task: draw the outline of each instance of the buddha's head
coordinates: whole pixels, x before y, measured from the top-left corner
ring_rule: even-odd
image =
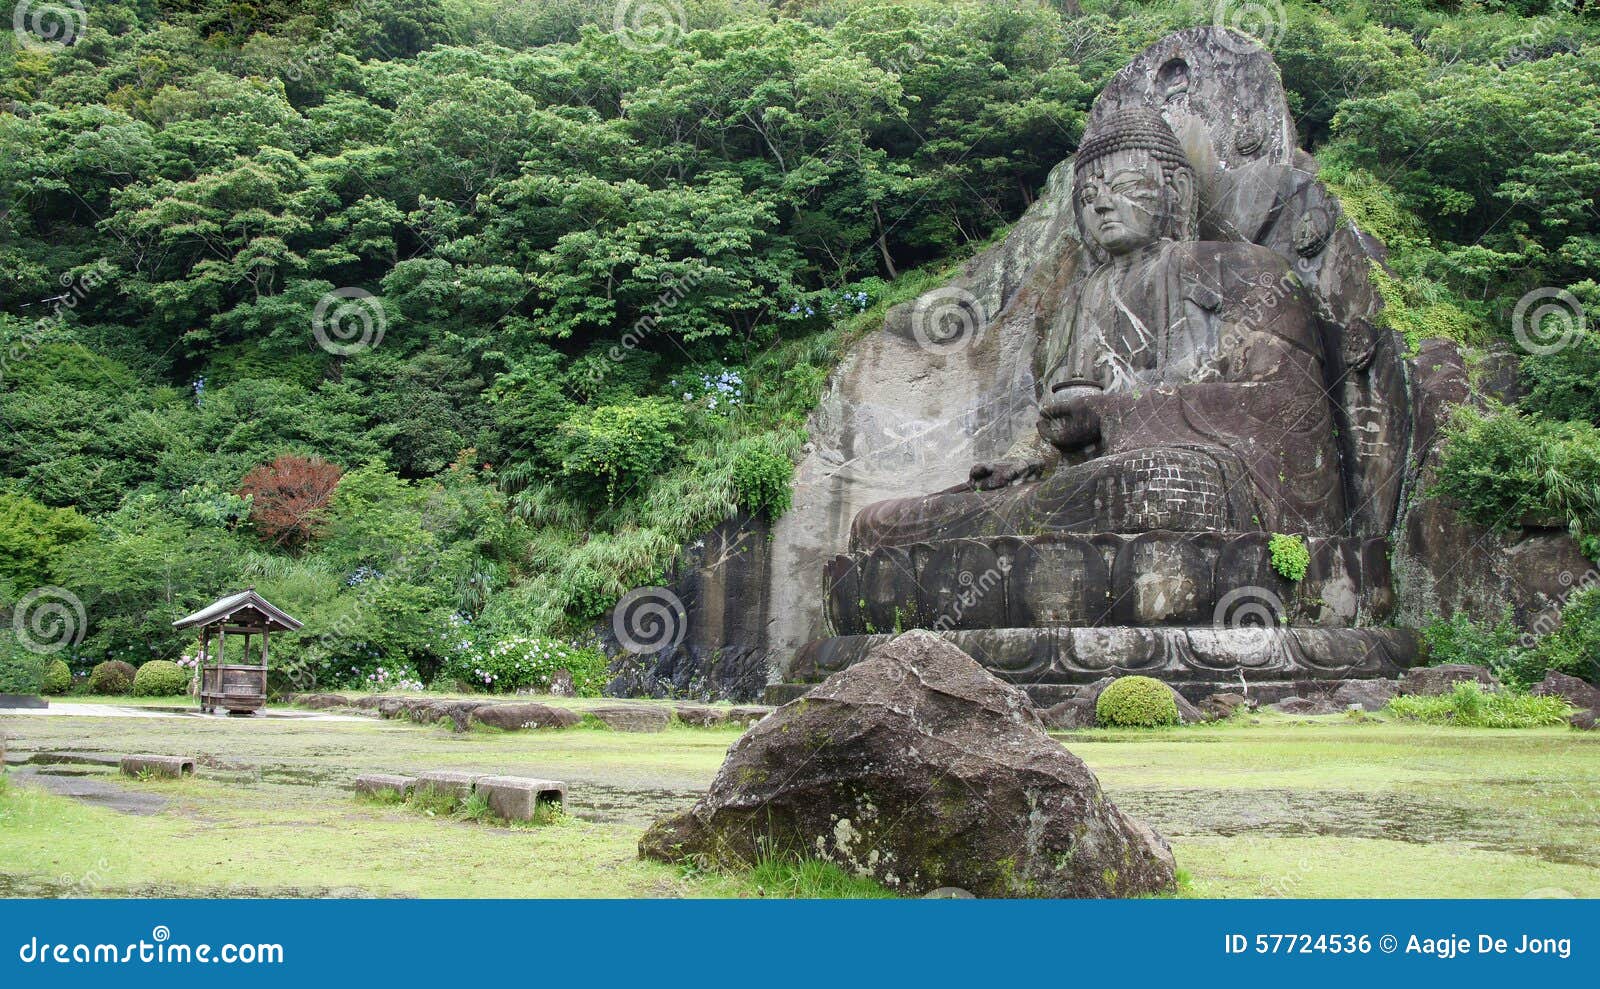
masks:
[[[1094,125],[1084,138],[1074,160],[1074,212],[1085,242],[1100,255],[1123,255],[1161,240],[1195,240],[1197,212],[1196,177],[1182,147],[1159,112],[1143,108],[1115,112]]]

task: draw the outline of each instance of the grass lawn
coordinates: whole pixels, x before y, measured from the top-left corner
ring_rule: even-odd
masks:
[[[194,754],[203,760],[199,778],[177,782],[136,782],[97,766],[12,765],[0,802],[0,895],[739,896],[773,892],[781,877],[688,874],[635,857],[636,838],[655,816],[687,806],[708,783],[739,730],[681,728],[650,736],[584,728],[561,731],[461,734],[400,721],[0,716],[13,763],[33,753],[57,750]],[[1600,736],[1560,728],[1508,731],[1438,728],[1374,719],[1267,715],[1216,725],[1152,731],[1089,731],[1061,737],[1096,772],[1113,800],[1169,837],[1194,896],[1600,896]],[[569,784],[568,818],[543,828],[490,826],[357,800],[345,788],[358,772],[469,769],[560,778]],[[44,782],[87,790],[76,798],[44,791]]]

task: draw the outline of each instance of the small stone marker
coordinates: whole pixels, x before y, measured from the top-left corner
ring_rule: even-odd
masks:
[[[121,773],[127,776],[137,776],[144,775],[171,778],[180,778],[186,775],[194,775],[196,762],[190,757],[155,755],[129,755],[122,757],[119,764]]]
[[[452,771],[431,771],[419,774],[416,778],[413,787],[413,793],[421,793],[431,791],[451,794],[459,800],[464,800],[473,793],[475,784],[486,774]]]
[[[488,776],[476,780],[476,792],[486,798],[489,808],[496,816],[509,820],[533,820],[540,804],[552,805],[558,809],[564,807],[566,785],[562,782],[532,778],[501,776]]]
[[[417,782],[415,778],[393,774],[374,773],[357,776],[354,787],[357,792],[372,796],[378,796],[392,794],[402,798],[406,797]]]
[[[730,713],[728,709],[701,705],[674,705],[674,712],[680,721],[684,724],[696,727],[717,727],[725,724],[729,721]]]

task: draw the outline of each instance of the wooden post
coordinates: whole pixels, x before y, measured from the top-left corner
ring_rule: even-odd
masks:
[[[202,713],[205,713],[205,664],[208,629],[205,625],[199,629],[199,643],[196,664],[197,687],[196,691],[197,701]]]

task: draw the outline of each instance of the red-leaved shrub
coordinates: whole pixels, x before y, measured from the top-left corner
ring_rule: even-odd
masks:
[[[270,463],[255,467],[244,477],[238,494],[252,498],[251,521],[260,536],[271,543],[297,549],[305,546],[319,535],[324,524],[323,513],[342,476],[341,467],[318,459],[285,453]]]

